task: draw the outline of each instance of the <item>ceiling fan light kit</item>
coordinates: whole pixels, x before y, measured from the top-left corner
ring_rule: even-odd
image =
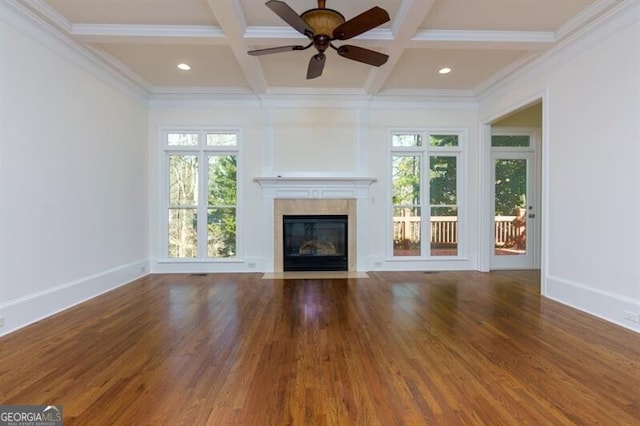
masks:
[[[332,9],[323,9],[317,8],[315,9],[308,10],[302,13],[301,17],[313,30],[316,35],[324,35],[328,36],[333,34],[334,29],[345,22],[344,16],[338,12]]]
[[[324,53],[330,46],[342,57],[375,66],[381,66],[388,60],[388,56],[376,51],[351,45],[344,45],[337,47],[331,43],[335,40],[347,40],[372,29],[389,21],[390,17],[386,11],[379,7],[374,7],[349,20],[345,20],[344,16],[339,12],[325,7],[326,0],[318,0],[318,7],[306,11],[299,15],[283,1],[275,0],[266,1],[266,6],[292,27],[312,41],[306,45],[292,45],[248,51],[249,55],[256,56],[298,50],[305,50],[313,45],[318,52],[310,60],[307,72],[307,80],[319,77],[323,71],[326,57]]]

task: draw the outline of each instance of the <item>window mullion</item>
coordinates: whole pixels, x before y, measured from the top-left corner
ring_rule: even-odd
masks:
[[[422,225],[421,230],[421,251],[422,257],[430,257],[431,225],[430,184],[430,166],[429,157],[430,153],[427,147],[425,146],[421,154],[422,169],[421,184],[421,221]],[[427,140],[428,136],[424,138]]]
[[[208,229],[207,225],[208,200],[208,160],[206,152],[200,150],[199,157],[199,175],[198,188],[199,192],[198,197],[198,218],[197,223],[198,228],[197,232],[198,240],[198,258],[207,258],[208,251],[207,250]],[[202,136],[201,144],[204,144],[204,136]]]

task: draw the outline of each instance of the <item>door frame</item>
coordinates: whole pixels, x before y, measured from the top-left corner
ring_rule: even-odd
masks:
[[[495,159],[518,159],[527,160],[527,206],[533,206],[532,210],[526,210],[526,255],[495,256],[495,233],[492,232],[490,260],[490,266],[492,270],[505,269],[540,269],[540,252],[539,248],[540,234],[540,226],[538,226],[541,216],[539,207],[540,203],[540,173],[538,149],[539,132],[537,128],[501,128],[493,130],[491,135],[525,135],[530,137],[530,147],[515,148],[503,147],[491,149],[491,181],[495,182]],[[491,228],[495,230],[495,184],[492,184],[490,194],[491,205],[490,214]]]
[[[491,192],[491,138],[492,124],[517,112],[527,108],[537,103],[542,103],[542,121],[540,129],[538,152],[539,157],[540,179],[539,185],[540,197],[538,208],[540,215],[538,222],[539,237],[537,246],[540,260],[541,294],[546,294],[546,276],[548,269],[548,230],[549,207],[548,199],[549,189],[549,141],[551,137],[549,122],[549,88],[545,87],[541,90],[531,92],[527,95],[512,99],[506,103],[486,104],[480,111],[479,140],[479,154],[480,158],[479,177],[480,192],[479,201],[479,214],[476,222],[479,232],[477,243],[478,249],[477,270],[488,273],[491,269],[491,255],[493,240],[493,233],[491,213],[493,201],[490,196]]]

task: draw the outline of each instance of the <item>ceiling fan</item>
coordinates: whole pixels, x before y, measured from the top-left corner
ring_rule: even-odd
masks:
[[[347,40],[372,29],[390,20],[388,13],[383,9],[376,6],[347,21],[342,14],[337,11],[325,7],[326,0],[318,0],[318,7],[306,11],[299,15],[283,1],[271,0],[266,2],[266,6],[297,31],[309,38],[311,42],[306,45],[293,45],[254,50],[249,51],[248,54],[254,56],[299,50],[305,50],[314,46],[318,52],[310,60],[307,72],[307,79],[313,79],[322,75],[326,58],[325,51],[330,47],[337,51],[340,56],[374,66],[381,66],[388,60],[388,56],[379,52],[351,45],[334,46],[332,42],[336,40]]]

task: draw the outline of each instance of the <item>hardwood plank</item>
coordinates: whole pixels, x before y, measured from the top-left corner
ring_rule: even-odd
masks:
[[[263,279],[263,274],[151,275],[0,339],[0,404],[62,404],[65,424],[310,425],[533,424],[639,424],[640,416],[640,335],[541,297],[537,271],[504,271],[488,273],[466,272],[370,272],[367,278],[323,279]]]

